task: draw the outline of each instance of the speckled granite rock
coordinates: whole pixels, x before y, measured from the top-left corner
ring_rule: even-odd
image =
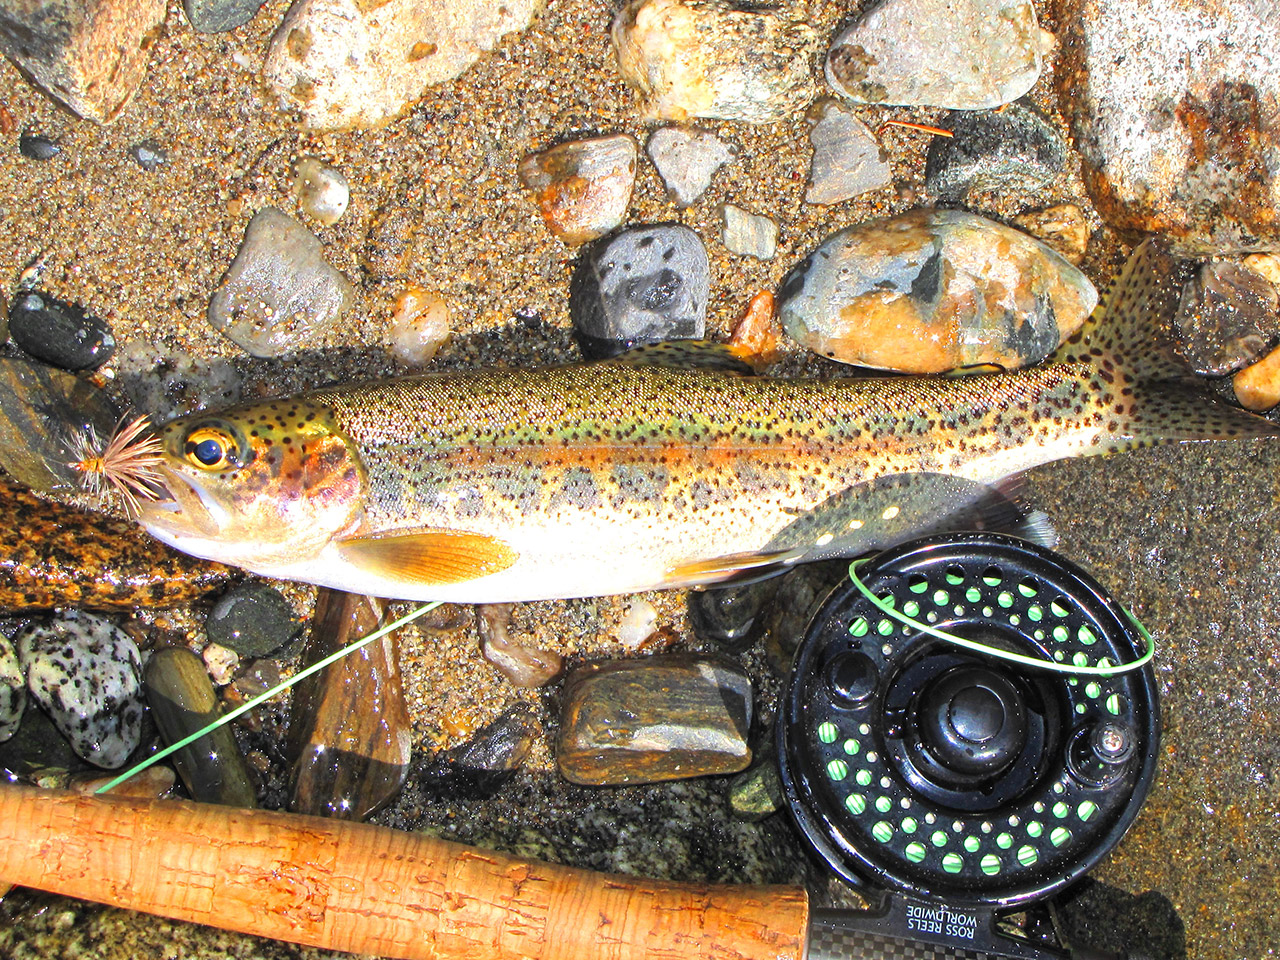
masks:
[[[317,131],[377,126],[400,115],[431,86],[456,78],[507,34],[527,28],[542,5],[541,0],[386,0],[376,4],[355,0],[301,0],[291,8],[271,41],[264,66],[265,77],[285,107],[301,111],[305,125]]]
[[[952,203],[964,200],[971,191],[1032,194],[1048,186],[1063,170],[1067,153],[1066,143],[1049,121],[1032,107],[1023,103],[1011,103],[1002,111],[952,111],[938,125],[952,132],[952,137],[935,136],[929,147],[925,173],[927,190],[940,199]]]
[[[1083,210],[1076,204],[1058,204],[1043,209],[1030,211],[1013,217],[1013,224],[1052,248],[1073,265],[1079,266],[1086,253],[1091,233],[1089,223]]]
[[[21,721],[26,702],[26,679],[15,649],[7,637],[0,635],[0,742],[8,740],[17,730]]]
[[[992,364],[1013,370],[1039,361],[1082,324],[1097,302],[1097,293],[1087,278],[1048,247],[1018,231],[963,211],[918,210],[892,218],[859,224],[833,234],[787,275],[778,292],[778,313],[788,334],[811,350],[843,362],[911,373],[936,373],[963,366]]]
[[[837,92],[860,103],[935,106],[972,110],[994,107],[1013,101],[1030,90],[1040,75],[1043,55],[1050,49],[1051,40],[1039,27],[1033,5],[1027,0],[888,0],[873,7],[834,39],[826,61],[826,79]]]
[[[834,204],[889,185],[892,181],[892,171],[887,161],[887,155],[870,129],[849,109],[832,98],[824,98],[811,108],[808,119],[811,125],[809,135],[814,150],[804,202],[812,204]]]
[[[554,235],[567,243],[578,244],[599,238],[615,228],[625,219],[635,183],[638,147],[631,135],[620,134],[561,143],[523,158],[517,170],[524,187],[531,192],[547,227]]]
[[[1273,67],[1280,59],[1280,6],[1268,0],[1058,0],[1058,16],[1065,29],[1055,76],[1061,103],[1084,163],[1083,176],[1101,216],[1120,230],[1161,233],[1175,239],[1179,253],[1190,256],[1280,249],[1280,75]]]
[[[802,109],[817,94],[809,60],[819,38],[811,25],[765,5],[736,4],[725,0],[632,0],[615,18],[611,32],[621,74],[643,97],[642,110],[645,118],[683,121],[693,117],[715,118],[762,123],[783,119]]]
[[[85,119],[106,122],[115,117],[133,96],[145,75],[151,36],[164,22],[166,7],[164,0],[5,0],[0,5],[0,47],[45,93]]]

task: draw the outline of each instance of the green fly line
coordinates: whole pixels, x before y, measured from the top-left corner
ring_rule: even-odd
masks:
[[[1142,668],[1154,658],[1155,646],[1152,636],[1130,611],[1120,607],[1147,644],[1146,652],[1134,661],[1113,666],[1080,666],[1027,656],[954,635],[914,619],[899,611],[873,594],[857,575],[858,567],[870,561],[869,557],[851,562],[848,575],[859,591],[885,615],[941,640],[982,654],[1022,665],[1064,674],[1108,677]]]
[[[440,605],[441,601],[435,601],[419,607],[396,620],[380,627],[374,631],[302,670],[189,735],[148,757],[96,790],[97,794],[106,793],[161,760],[233,720],[264,702],[364,646],[404,626]]]

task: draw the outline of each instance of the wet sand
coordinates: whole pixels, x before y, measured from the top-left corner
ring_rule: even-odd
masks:
[[[264,394],[399,371],[384,344],[390,304],[406,280],[440,291],[450,304],[456,340],[436,361],[438,367],[498,363],[525,366],[574,356],[566,306],[572,251],[549,235],[515,177],[522,155],[575,134],[631,132],[643,143],[647,130],[615,69],[607,32],[613,8],[580,0],[554,1],[524,36],[508,40],[460,79],[429,94],[404,118],[381,130],[318,136],[300,133],[260,82],[262,51],[288,3],[273,0],[249,26],[227,35],[197,36],[173,4],[143,87],[121,117],[104,128],[70,117],[24,83],[10,64],[0,62],[0,99],[17,124],[0,149],[0,278],[10,292],[24,268],[40,260],[42,288],[108,318],[121,345],[140,342],[232,362]],[[1032,475],[1031,493],[1062,533],[1061,552],[1086,566],[1143,620],[1157,639],[1165,728],[1158,782],[1133,831],[1096,873],[1100,879],[1135,893],[1153,889],[1171,898],[1186,928],[1187,956],[1209,960],[1273,956],[1280,941],[1274,861],[1280,838],[1275,762],[1277,736],[1275,531],[1280,519],[1280,446],[1257,444],[1163,450],[1041,468]],[[722,338],[751,295],[775,285],[790,266],[835,228],[925,203],[922,162],[927,135],[895,128],[883,133],[898,187],[830,208],[802,204],[809,152],[805,122],[770,125],[703,123],[741,151],[700,202],[681,212],[667,199],[652,165],[642,160],[629,222],[683,222],[703,236],[712,263],[709,335]],[[204,310],[253,213],[269,204],[296,214],[288,189],[292,160],[311,153],[339,166],[352,184],[352,206],[335,227],[314,227],[329,260],[357,285],[358,304],[315,349],[278,361],[254,361],[210,327]],[[314,953],[16,892],[0,910],[0,942],[19,955],[282,957]],[[455,743],[517,699],[528,699],[549,720],[554,703],[506,685],[479,656],[471,628],[405,638],[405,665],[419,750]],[[530,604],[516,614],[520,634],[570,655],[618,654],[609,630],[621,616],[623,600]],[[371,217],[396,192],[421,193],[425,210],[405,280],[373,281],[358,265]],[[522,789],[550,792],[549,804],[448,805],[436,812],[458,836],[479,834],[486,815],[535,822],[562,804],[608,803],[557,785],[545,741],[532,756]],[[729,254],[719,240],[719,204],[729,201],[780,223],[779,254],[767,263]],[[1036,197],[1006,197],[976,211],[1002,216],[1061,202],[1079,203],[1100,229],[1073,169]],[[43,164],[19,156],[16,135],[25,128],[60,140],[62,154]],[[1099,229],[1083,269],[1098,282],[1118,255],[1118,239]],[[169,161],[152,174],[137,167],[127,147],[148,138],[166,147]],[[688,637],[681,596],[651,596],[670,635]],[[941,110],[861,110],[873,129],[890,117],[936,124]],[[811,18],[826,33],[846,12],[833,3],[814,3]],[[178,613],[164,619],[195,637],[200,617]],[[1055,109],[1047,75],[1032,94],[1042,109]],[[800,857],[784,826],[773,826],[781,849]],[[795,354],[780,365],[786,371],[819,365]],[[301,611],[309,609],[310,589],[287,590]]]

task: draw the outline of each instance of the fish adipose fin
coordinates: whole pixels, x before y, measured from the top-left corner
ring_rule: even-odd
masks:
[[[342,558],[362,570],[399,583],[426,585],[456,584],[500,572],[515,563],[517,555],[505,542],[489,536],[470,532],[434,530],[412,532],[399,535],[341,539],[336,544]]]
[[[1087,322],[1048,359],[1048,363],[1085,364],[1091,369],[1086,375],[1096,396],[1112,400],[1103,413],[1103,432],[1098,441],[1100,452],[1127,450],[1162,443],[1280,436],[1280,426],[1224,402],[1200,379],[1192,373],[1177,352],[1172,326],[1190,264],[1171,256],[1166,243],[1152,237],[1136,247]]]

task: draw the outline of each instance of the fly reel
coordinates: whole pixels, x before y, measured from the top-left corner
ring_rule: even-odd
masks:
[[[798,826],[830,868],[863,892],[895,891],[880,912],[847,914],[831,928],[846,939],[859,930],[1007,956],[1045,956],[1044,952],[997,935],[994,912],[1043,899],[1086,873],[1121,837],[1135,818],[1154,776],[1159,730],[1156,685],[1150,668],[1108,673],[1141,657],[1146,645],[1130,617],[1083,571],[1041,547],[1008,536],[971,532],[913,542],[879,555],[857,573],[880,606],[851,583],[837,589],[812,621],[799,651],[778,723],[781,778],[788,804]],[[1057,672],[961,647],[892,617],[882,606],[960,639],[1082,673]]]

